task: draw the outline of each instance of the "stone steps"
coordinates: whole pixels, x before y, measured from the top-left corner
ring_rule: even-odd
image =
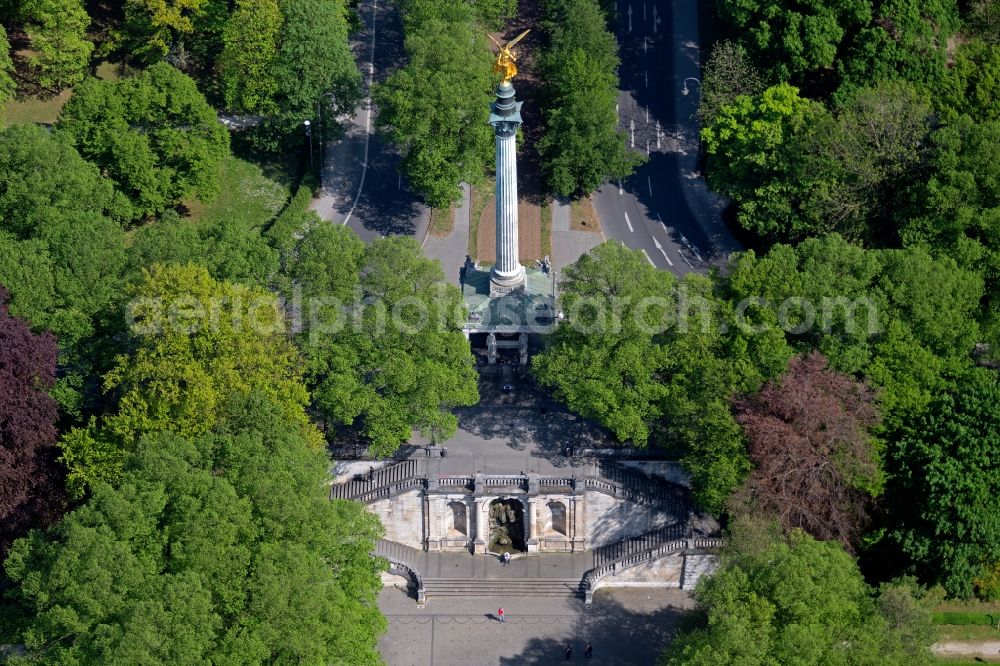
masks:
[[[582,583],[581,579],[552,579],[540,578],[511,580],[507,579],[450,579],[437,578],[423,580],[426,597],[502,597],[519,596],[542,597],[583,597]]]
[[[594,558],[595,568],[600,567],[615,561],[622,560],[632,555],[649,551],[665,543],[679,539],[684,536],[685,528],[682,522],[671,525],[594,549]]]
[[[418,460],[408,459],[398,463],[374,470],[373,479],[369,482],[367,473],[363,475],[363,480],[353,480],[331,486],[331,499],[355,499],[379,489],[387,488],[416,475]]]

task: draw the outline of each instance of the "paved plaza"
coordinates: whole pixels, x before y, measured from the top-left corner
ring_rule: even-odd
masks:
[[[452,598],[432,600],[422,609],[400,589],[389,587],[382,592],[378,603],[388,620],[388,630],[379,643],[380,651],[388,666],[525,666],[566,663],[564,653],[567,644],[573,646],[572,664],[652,666],[670,638],[676,631],[682,615],[694,605],[687,594],[675,589],[623,589],[598,591],[592,606],[586,609],[579,599],[513,597],[509,598]],[[589,640],[594,648],[593,659],[585,659],[584,648]],[[495,614],[502,605],[507,622],[500,624]]]

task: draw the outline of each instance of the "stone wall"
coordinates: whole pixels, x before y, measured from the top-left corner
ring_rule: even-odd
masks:
[[[376,501],[368,505],[368,510],[378,516],[385,528],[385,538],[394,541],[416,548],[423,549],[423,526],[424,520],[422,495],[423,491],[418,488],[395,497]]]
[[[610,544],[632,536],[636,536],[665,526],[675,521],[676,517],[644,505],[613,497],[597,492],[588,492],[586,498],[586,507],[585,518],[587,534],[587,548],[591,549]]]
[[[623,571],[615,575],[607,575],[598,582],[596,589],[607,587],[665,587],[676,588],[681,587],[682,573],[684,566],[684,555],[667,555],[651,562],[641,564]]]

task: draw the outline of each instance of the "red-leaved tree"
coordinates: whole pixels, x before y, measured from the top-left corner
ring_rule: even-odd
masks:
[[[51,332],[33,333],[24,321],[9,314],[7,306],[8,292],[0,285],[0,560],[4,556],[11,542],[32,528],[46,526],[56,520],[65,509],[64,473],[57,459],[59,452],[56,446],[57,431],[54,424],[58,414],[56,401],[47,393],[55,383],[57,344]]]
[[[869,429],[880,421],[873,394],[866,384],[827,367],[827,359],[817,351],[807,356],[792,358],[786,375],[765,385],[760,394],[736,403],[736,417],[748,438],[750,457],[754,467],[745,484],[735,497],[735,509],[777,516],[785,530],[800,527],[818,539],[839,541],[851,550],[867,522],[867,511],[872,495],[881,485],[881,472]]]

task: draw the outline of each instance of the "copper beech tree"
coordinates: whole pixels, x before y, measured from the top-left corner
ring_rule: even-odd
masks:
[[[56,401],[46,392],[54,386],[57,349],[55,337],[50,333],[33,334],[25,321],[9,315],[7,308],[8,292],[0,285],[0,560],[15,538],[22,536],[31,528],[48,525],[61,515],[64,506],[63,477],[57,459],[55,420],[58,414]]]
[[[743,487],[734,497],[736,510],[776,515],[786,530],[800,528],[821,540],[838,540],[850,550],[867,523],[867,503],[880,486],[882,473],[869,431],[879,420],[873,393],[867,385],[827,367],[827,358],[815,351],[808,355],[792,358],[786,375],[765,385],[760,394],[736,403],[736,418],[743,428],[749,443],[749,452],[754,468]]]

